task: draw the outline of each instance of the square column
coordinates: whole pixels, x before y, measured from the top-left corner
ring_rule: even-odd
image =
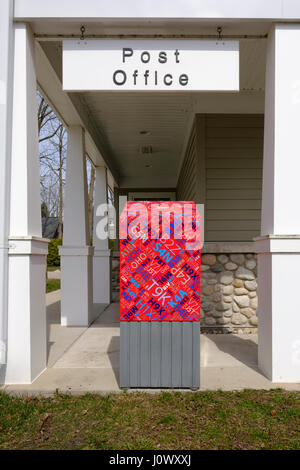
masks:
[[[88,219],[88,197],[85,153],[84,130],[79,126],[71,126],[68,130],[68,141],[66,171],[66,179],[64,213],[64,222],[63,245],[60,249],[61,261],[61,324],[65,326],[88,326],[93,320],[93,301],[92,268],[93,247],[90,246],[90,239]]]
[[[107,169],[104,167],[97,167],[95,170],[95,178],[94,213],[94,226],[93,241],[95,249],[93,263],[93,295],[94,303],[110,303],[111,297],[111,263],[108,236],[104,237],[107,232],[107,226],[104,233],[102,229],[102,223],[107,222],[107,214],[105,211],[105,206],[100,206],[103,204],[107,204]]]
[[[4,379],[6,384],[30,383],[46,368],[47,352],[45,292],[46,278],[46,256],[48,249],[47,241],[41,238],[40,180],[39,167],[36,85],[34,39],[29,27],[24,24],[16,24],[14,28],[14,58],[13,95],[12,140],[9,252],[8,301],[8,342],[7,365]]]
[[[12,102],[13,86],[11,78],[13,73],[13,15],[14,5],[12,0],[2,0],[0,3],[0,42],[2,45],[0,51],[0,77],[1,89],[0,112],[0,377],[1,375],[1,369],[5,367],[7,356],[7,320],[8,306],[7,302],[8,298],[8,248],[9,226],[9,209],[10,187],[11,140],[12,118]]]
[[[261,237],[256,239],[255,248],[258,254],[259,338],[258,359],[260,368],[272,382],[300,382],[300,298],[298,294],[300,275],[299,267],[300,259],[300,212],[297,207],[300,197],[300,187],[299,183],[300,165],[299,153],[300,149],[299,130],[300,100],[300,63],[298,59],[300,44],[300,25],[279,25],[273,27],[268,39],[266,79],[263,181]]]

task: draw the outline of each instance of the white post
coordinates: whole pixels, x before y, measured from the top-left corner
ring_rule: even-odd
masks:
[[[30,383],[46,368],[47,350],[45,297],[45,285],[47,241],[41,238],[41,216],[38,144],[37,109],[34,41],[33,36],[28,26],[24,24],[16,24],[14,28],[14,69],[13,92],[12,145],[11,182],[10,215],[8,299],[8,345],[6,383]]]
[[[256,239],[256,249],[258,253],[259,325],[259,368],[274,382],[300,382],[300,298],[298,294],[300,279],[300,212],[299,208],[300,194],[299,176],[300,172],[300,142],[299,138],[300,132],[299,120],[300,112],[300,63],[299,59],[300,39],[300,25],[280,24],[273,27],[268,40],[266,83],[264,157],[261,237]]]
[[[78,126],[73,126],[68,129],[68,142],[66,172],[66,186],[65,191],[63,245],[60,249],[61,261],[61,324],[65,326],[88,326],[93,319],[92,267],[93,247],[90,246],[90,240],[88,220],[88,195],[87,186],[84,130]]]
[[[102,218],[104,214],[99,214],[99,206],[104,203],[107,204],[107,171],[105,167],[97,167],[95,170],[96,176],[95,185],[94,208],[94,228],[93,239],[95,250],[94,254],[93,275],[93,289],[94,303],[110,303],[111,295],[111,281],[110,257],[109,242],[108,238],[104,239],[100,239],[97,234],[97,225]]]
[[[0,383],[4,383],[5,367],[7,356],[7,331],[8,287],[8,247],[9,223],[10,172],[11,150],[12,110],[12,98],[13,86],[11,78],[13,71],[13,0],[2,0],[0,3],[0,44],[2,44],[0,51]]]

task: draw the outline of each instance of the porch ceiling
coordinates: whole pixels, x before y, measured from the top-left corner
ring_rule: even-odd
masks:
[[[248,39],[240,41],[240,86],[241,92],[237,94],[213,93],[177,93],[111,92],[71,93],[70,95],[75,105],[86,109],[90,118],[102,137],[103,145],[101,152],[105,152],[104,158],[109,160],[117,170],[121,187],[156,188],[171,188],[176,186],[177,179],[182,157],[184,152],[194,115],[198,112],[241,112],[258,113],[263,112],[264,100],[264,91],[266,44],[266,39]],[[61,43],[56,41],[40,42],[58,76],[61,80]],[[152,146],[152,154],[142,154],[141,147]],[[145,130],[150,134],[140,134]]]

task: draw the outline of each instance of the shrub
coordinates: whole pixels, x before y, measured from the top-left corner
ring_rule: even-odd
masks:
[[[49,242],[48,247],[47,265],[50,266],[55,266],[59,267],[60,265],[60,259],[58,246],[62,245],[62,240],[63,239],[59,238],[57,239],[53,239]]]

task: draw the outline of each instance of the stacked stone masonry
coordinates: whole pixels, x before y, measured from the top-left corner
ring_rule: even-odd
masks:
[[[203,254],[201,266],[201,328],[203,332],[226,333],[249,333],[256,332],[258,323],[257,310],[258,299],[257,296],[257,278],[256,255],[252,254]],[[119,301],[119,270],[120,266],[119,253],[114,252],[112,259],[112,301],[115,302]]]
[[[120,284],[119,280],[120,270],[120,257],[119,252],[113,252],[112,255],[111,270],[111,274],[112,298],[112,302],[119,302],[119,298]]]
[[[256,332],[258,323],[257,313],[257,306],[258,302],[257,293],[257,284],[256,255],[252,254],[237,254],[221,254],[219,255],[207,254],[202,255],[201,272],[201,328],[210,328],[224,332],[236,332],[243,333]]]

